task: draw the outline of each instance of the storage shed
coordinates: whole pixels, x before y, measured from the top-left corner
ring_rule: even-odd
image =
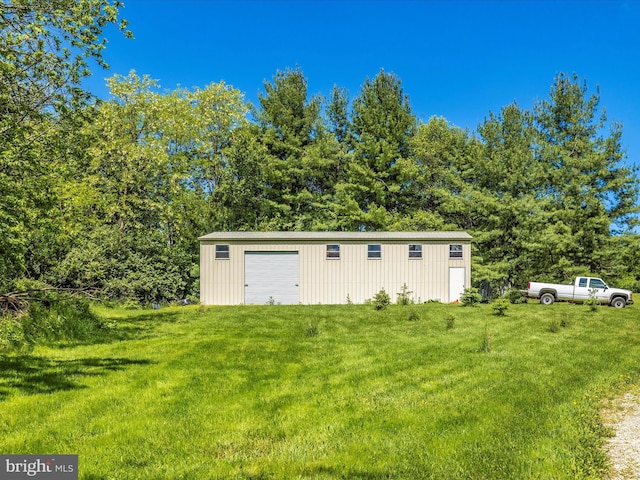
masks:
[[[216,232],[200,237],[200,301],[205,305],[267,304],[326,304],[363,303],[384,288],[394,302],[404,283],[417,303],[432,300],[451,302],[458,300],[464,289],[470,285],[471,236],[465,232]]]

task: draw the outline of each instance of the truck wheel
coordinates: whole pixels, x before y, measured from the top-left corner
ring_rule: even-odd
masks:
[[[544,305],[551,305],[555,302],[555,298],[553,294],[549,293],[544,293],[540,298],[540,303]]]
[[[626,305],[626,300],[622,297],[615,297],[611,302],[611,306],[612,306],[616,308],[624,308]]]

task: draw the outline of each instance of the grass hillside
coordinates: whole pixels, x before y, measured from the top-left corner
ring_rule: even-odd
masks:
[[[110,341],[88,345],[60,345],[36,348],[28,355],[0,355],[0,450],[4,453],[78,453],[81,479],[119,479],[336,478],[531,479],[600,478],[608,467],[600,448],[606,433],[597,414],[603,399],[640,381],[640,324],[636,306],[620,310],[603,307],[592,313],[587,307],[563,304],[546,307],[536,304],[510,306],[503,317],[494,315],[491,306],[469,307],[431,304],[374,310],[372,306],[266,306],[169,308],[158,311],[98,310],[98,315],[115,324]]]

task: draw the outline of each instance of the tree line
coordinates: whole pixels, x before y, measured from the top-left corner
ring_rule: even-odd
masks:
[[[598,94],[576,75],[560,73],[552,82],[548,96],[528,110],[514,103],[488,114],[475,131],[464,130],[435,115],[424,123],[415,116],[399,77],[383,70],[366,79],[354,98],[336,85],[327,97],[310,94],[307,79],[300,68],[280,70],[264,84],[256,105],[251,105],[238,90],[222,81],[198,88],[161,91],[156,80],[132,72],[109,78],[110,99],[98,101],[78,87],[89,57],[102,61],[103,26],[112,23],[127,31],[117,16],[118,3],[100,0],[45,2],[23,0],[2,4],[0,123],[0,290],[9,291],[28,284],[97,289],[104,297],[141,303],[173,300],[198,294],[198,236],[214,231],[385,231],[466,230],[473,236],[472,278],[475,285],[494,295],[510,287],[523,288],[530,279],[562,281],[577,274],[593,273],[637,291],[640,286],[640,239],[635,228],[638,224],[638,171],[627,162],[620,125],[607,119]],[[62,30],[68,37],[58,45],[37,40],[57,38]],[[56,10],[59,3],[79,9]],[[42,57],[50,60],[41,68],[36,66]],[[18,42],[32,37],[32,46]],[[64,44],[74,44],[71,55]]]

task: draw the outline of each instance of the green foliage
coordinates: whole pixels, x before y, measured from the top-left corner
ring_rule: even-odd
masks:
[[[159,234],[135,236],[123,234],[117,227],[105,226],[90,233],[87,237],[79,238],[77,243],[51,272],[49,276],[52,282],[62,286],[74,288],[91,287],[101,291],[105,299],[122,301],[127,299],[143,305],[155,302],[176,300],[186,297],[189,293],[188,278],[184,271],[198,272],[191,269],[193,258],[180,250],[167,246]]]
[[[463,293],[459,301],[465,306],[476,306],[482,302],[482,297],[478,291],[478,289],[474,287],[468,287],[470,288],[465,288]]]
[[[451,125],[445,118],[434,117],[418,125],[399,77],[382,71],[366,81],[351,103],[346,91],[336,85],[327,101],[308,91],[308,82],[300,68],[282,70],[265,83],[251,121],[246,118],[251,108],[241,92],[222,82],[198,88],[160,92],[157,80],[133,72],[108,79],[112,99],[91,105],[82,102],[77,80],[88,73],[84,60],[102,58],[102,28],[117,21],[119,4],[105,0],[58,1],[59,9],[22,0],[3,7],[1,22],[7,27],[0,36],[0,83],[8,87],[0,97],[7,109],[0,126],[0,289],[8,292],[15,280],[23,276],[66,286],[98,288],[105,298],[137,304],[174,301],[198,293],[198,236],[211,231],[359,231],[467,230],[473,235],[472,256],[473,283],[487,299],[507,290],[510,302],[525,301],[513,291],[534,279],[561,280],[587,270],[607,277],[614,285],[640,289],[639,235],[632,229],[638,222],[638,170],[625,165],[621,126],[608,121],[599,106],[599,91],[594,94],[575,76],[560,75],[555,79],[548,97],[527,110],[514,103],[488,115],[475,134]],[[55,46],[42,64],[61,68],[23,70],[23,75],[11,76],[41,43],[17,42],[21,30]],[[58,48],[86,26],[89,30],[65,59],[55,57],[64,51]],[[33,86],[42,86],[53,95],[39,104]],[[413,301],[405,285],[396,302],[407,305]],[[30,15],[35,8],[42,9],[41,16]],[[4,98],[14,88],[17,97]]]
[[[488,327],[485,327],[484,335],[483,336],[481,342],[480,348],[480,352],[485,353],[491,353],[492,349],[492,346],[493,334],[489,331]]]
[[[518,304],[527,303],[527,298],[519,289],[511,288],[505,293],[504,297],[512,304]]]
[[[366,79],[358,96],[354,99],[351,124],[353,133],[353,156],[348,165],[348,169],[342,192],[353,206],[352,214],[359,217],[351,227],[372,230],[384,230],[388,221],[387,214],[393,214],[399,210],[404,197],[400,180],[399,171],[402,159],[409,155],[409,141],[414,133],[416,121],[411,109],[408,97],[404,92],[399,78],[381,70],[373,80]]]
[[[14,0],[0,5],[0,157],[0,279],[0,291],[9,287],[12,280],[29,273],[29,257],[32,247],[32,232],[41,233],[47,231],[42,224],[47,224],[55,201],[53,183],[56,163],[50,160],[57,158],[55,137],[57,125],[76,113],[79,107],[85,105],[89,94],[80,88],[81,80],[90,74],[87,62],[94,61],[101,66],[106,66],[101,55],[107,42],[102,33],[112,24],[118,25],[128,35],[125,22],[118,18],[119,2],[107,0],[57,0],[53,2],[25,0]]]
[[[506,310],[509,308],[510,304],[509,300],[505,298],[501,298],[494,301],[491,305],[492,309],[495,315],[500,316],[505,316],[506,314]]]
[[[93,313],[87,300],[77,297],[71,297],[55,293],[49,293],[42,296],[40,300],[31,300],[27,312],[18,316],[12,316],[0,317],[0,351],[19,351],[40,344],[51,344],[59,342],[88,342],[106,339],[115,326],[113,322],[101,318]]]
[[[411,295],[413,292],[408,290],[406,283],[402,285],[401,290],[397,295],[397,304],[402,306],[411,305],[415,303]]]
[[[389,304],[391,299],[389,294],[388,294],[383,287],[379,292],[374,295],[373,302],[376,310],[382,310],[386,309]]]
[[[78,88],[81,80],[89,75],[88,61],[92,60],[102,67],[107,67],[102,55],[107,42],[102,32],[111,24],[116,25],[130,38],[131,33],[126,30],[127,22],[118,18],[120,2],[108,0],[87,0],[80,2],[73,0],[58,0],[54,2],[36,2],[29,0],[14,0],[10,2],[3,2],[0,8],[0,43],[2,47],[0,57],[0,102],[3,106],[3,125],[0,129],[1,134],[6,134],[9,126],[14,129],[26,128],[33,119],[52,107],[61,108],[84,98],[87,94]]]
[[[319,334],[319,330],[318,323],[310,320],[305,331],[305,336],[309,338],[318,336]]]
[[[446,326],[447,330],[451,330],[454,328],[455,328],[456,321],[456,317],[452,314],[448,314],[446,318]]]
[[[20,319],[13,316],[8,315],[6,316],[0,316],[0,353],[18,351],[28,345],[22,326]]]
[[[268,153],[263,171],[264,201],[270,217],[276,224],[273,228],[281,230],[310,230],[316,222],[322,222],[320,205],[326,202],[335,185],[334,171],[337,157],[341,152],[336,140],[325,136],[324,126],[320,116],[321,100],[319,96],[308,98],[306,78],[300,68],[294,70],[278,71],[271,82],[264,82],[265,93],[259,93],[260,110],[256,113],[260,138]],[[264,155],[259,161],[265,161]]]
[[[590,289],[589,292],[588,297],[584,302],[584,304],[588,307],[591,312],[596,312],[600,303],[597,297],[597,290],[595,289]]]

